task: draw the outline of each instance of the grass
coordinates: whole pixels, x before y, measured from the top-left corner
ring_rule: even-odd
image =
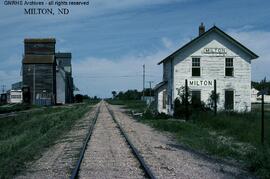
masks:
[[[77,120],[81,118],[90,108],[88,103],[84,103],[65,107],[47,107],[40,111],[34,111],[16,116],[18,117],[7,118],[0,120],[0,178],[11,178],[19,172],[25,169],[25,163],[38,159],[44,150],[54,144],[55,141],[70,130]]]
[[[148,105],[144,104],[146,103],[140,100],[107,100],[107,102],[113,105],[125,105],[125,108],[130,109],[136,112],[144,112],[146,110],[147,106]]]
[[[270,112],[265,112],[265,144],[263,147],[260,142],[261,126],[261,120],[258,105],[256,108],[249,113],[231,113],[221,112],[216,116],[209,112],[200,112],[192,114],[191,120],[185,121],[174,119],[164,119],[146,115],[144,115],[139,121],[146,123],[155,128],[161,131],[171,132],[181,144],[206,154],[232,161],[236,161],[251,172],[263,178],[270,178]],[[136,101],[121,101],[118,103],[125,104],[126,102],[126,107],[130,106],[135,107],[131,110],[136,110],[141,113],[144,108],[145,110],[145,104],[140,106],[141,101],[136,104]]]
[[[0,114],[13,112],[25,110],[29,109],[34,107],[34,106],[26,104],[8,104],[0,106]]]

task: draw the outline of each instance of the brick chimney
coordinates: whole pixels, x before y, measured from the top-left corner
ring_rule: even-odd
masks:
[[[205,27],[203,23],[201,23],[201,25],[199,27],[199,36],[203,34],[205,31]]]

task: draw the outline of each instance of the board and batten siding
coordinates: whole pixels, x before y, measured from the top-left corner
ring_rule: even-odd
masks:
[[[23,64],[23,84],[24,86],[28,86],[30,88],[31,98],[33,104],[36,104],[36,100],[39,98],[43,98],[45,97],[51,99],[52,101],[55,100],[55,89],[56,91],[55,82],[55,65],[53,64]]]

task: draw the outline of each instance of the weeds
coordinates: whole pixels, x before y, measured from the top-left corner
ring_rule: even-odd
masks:
[[[158,114],[158,115],[151,113],[151,110],[147,110],[139,120],[161,131],[165,131],[173,133],[177,140],[182,144],[194,149],[213,156],[220,157],[235,161],[235,160],[242,164],[244,168],[247,168],[250,172],[254,173],[262,178],[270,178],[270,113],[266,111],[265,118],[265,144],[263,147],[260,142],[260,136],[261,128],[260,113],[256,112],[259,110],[253,110],[253,112],[245,113],[220,112],[215,116],[211,111],[201,111],[193,112],[189,121],[174,119],[164,114]],[[136,106],[134,100],[132,106]],[[126,103],[123,101],[122,105]],[[142,106],[137,109],[140,110]],[[132,110],[137,110],[133,108]]]
[[[20,171],[25,169],[25,164],[39,157],[44,150],[48,147],[54,144],[54,143],[60,136],[69,131],[76,121],[84,115],[89,109],[88,104],[81,104],[80,105],[76,105],[67,108],[63,107],[49,107],[37,112],[33,111],[28,113],[22,114],[16,117],[8,118],[0,121],[0,178],[10,178],[15,175]]]

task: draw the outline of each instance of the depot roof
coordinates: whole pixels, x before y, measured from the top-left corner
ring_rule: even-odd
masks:
[[[252,59],[255,59],[259,57],[258,55],[257,55],[246,47],[239,42],[233,38],[217,27],[215,26],[214,26],[199,36],[192,40],[188,43],[183,46],[179,49],[177,50],[173,53],[158,63],[158,65],[165,62],[178,53],[179,53],[185,49],[189,47],[200,40],[204,37],[213,32],[217,32],[220,35],[224,37],[228,40],[233,43],[238,47],[251,56]]]

